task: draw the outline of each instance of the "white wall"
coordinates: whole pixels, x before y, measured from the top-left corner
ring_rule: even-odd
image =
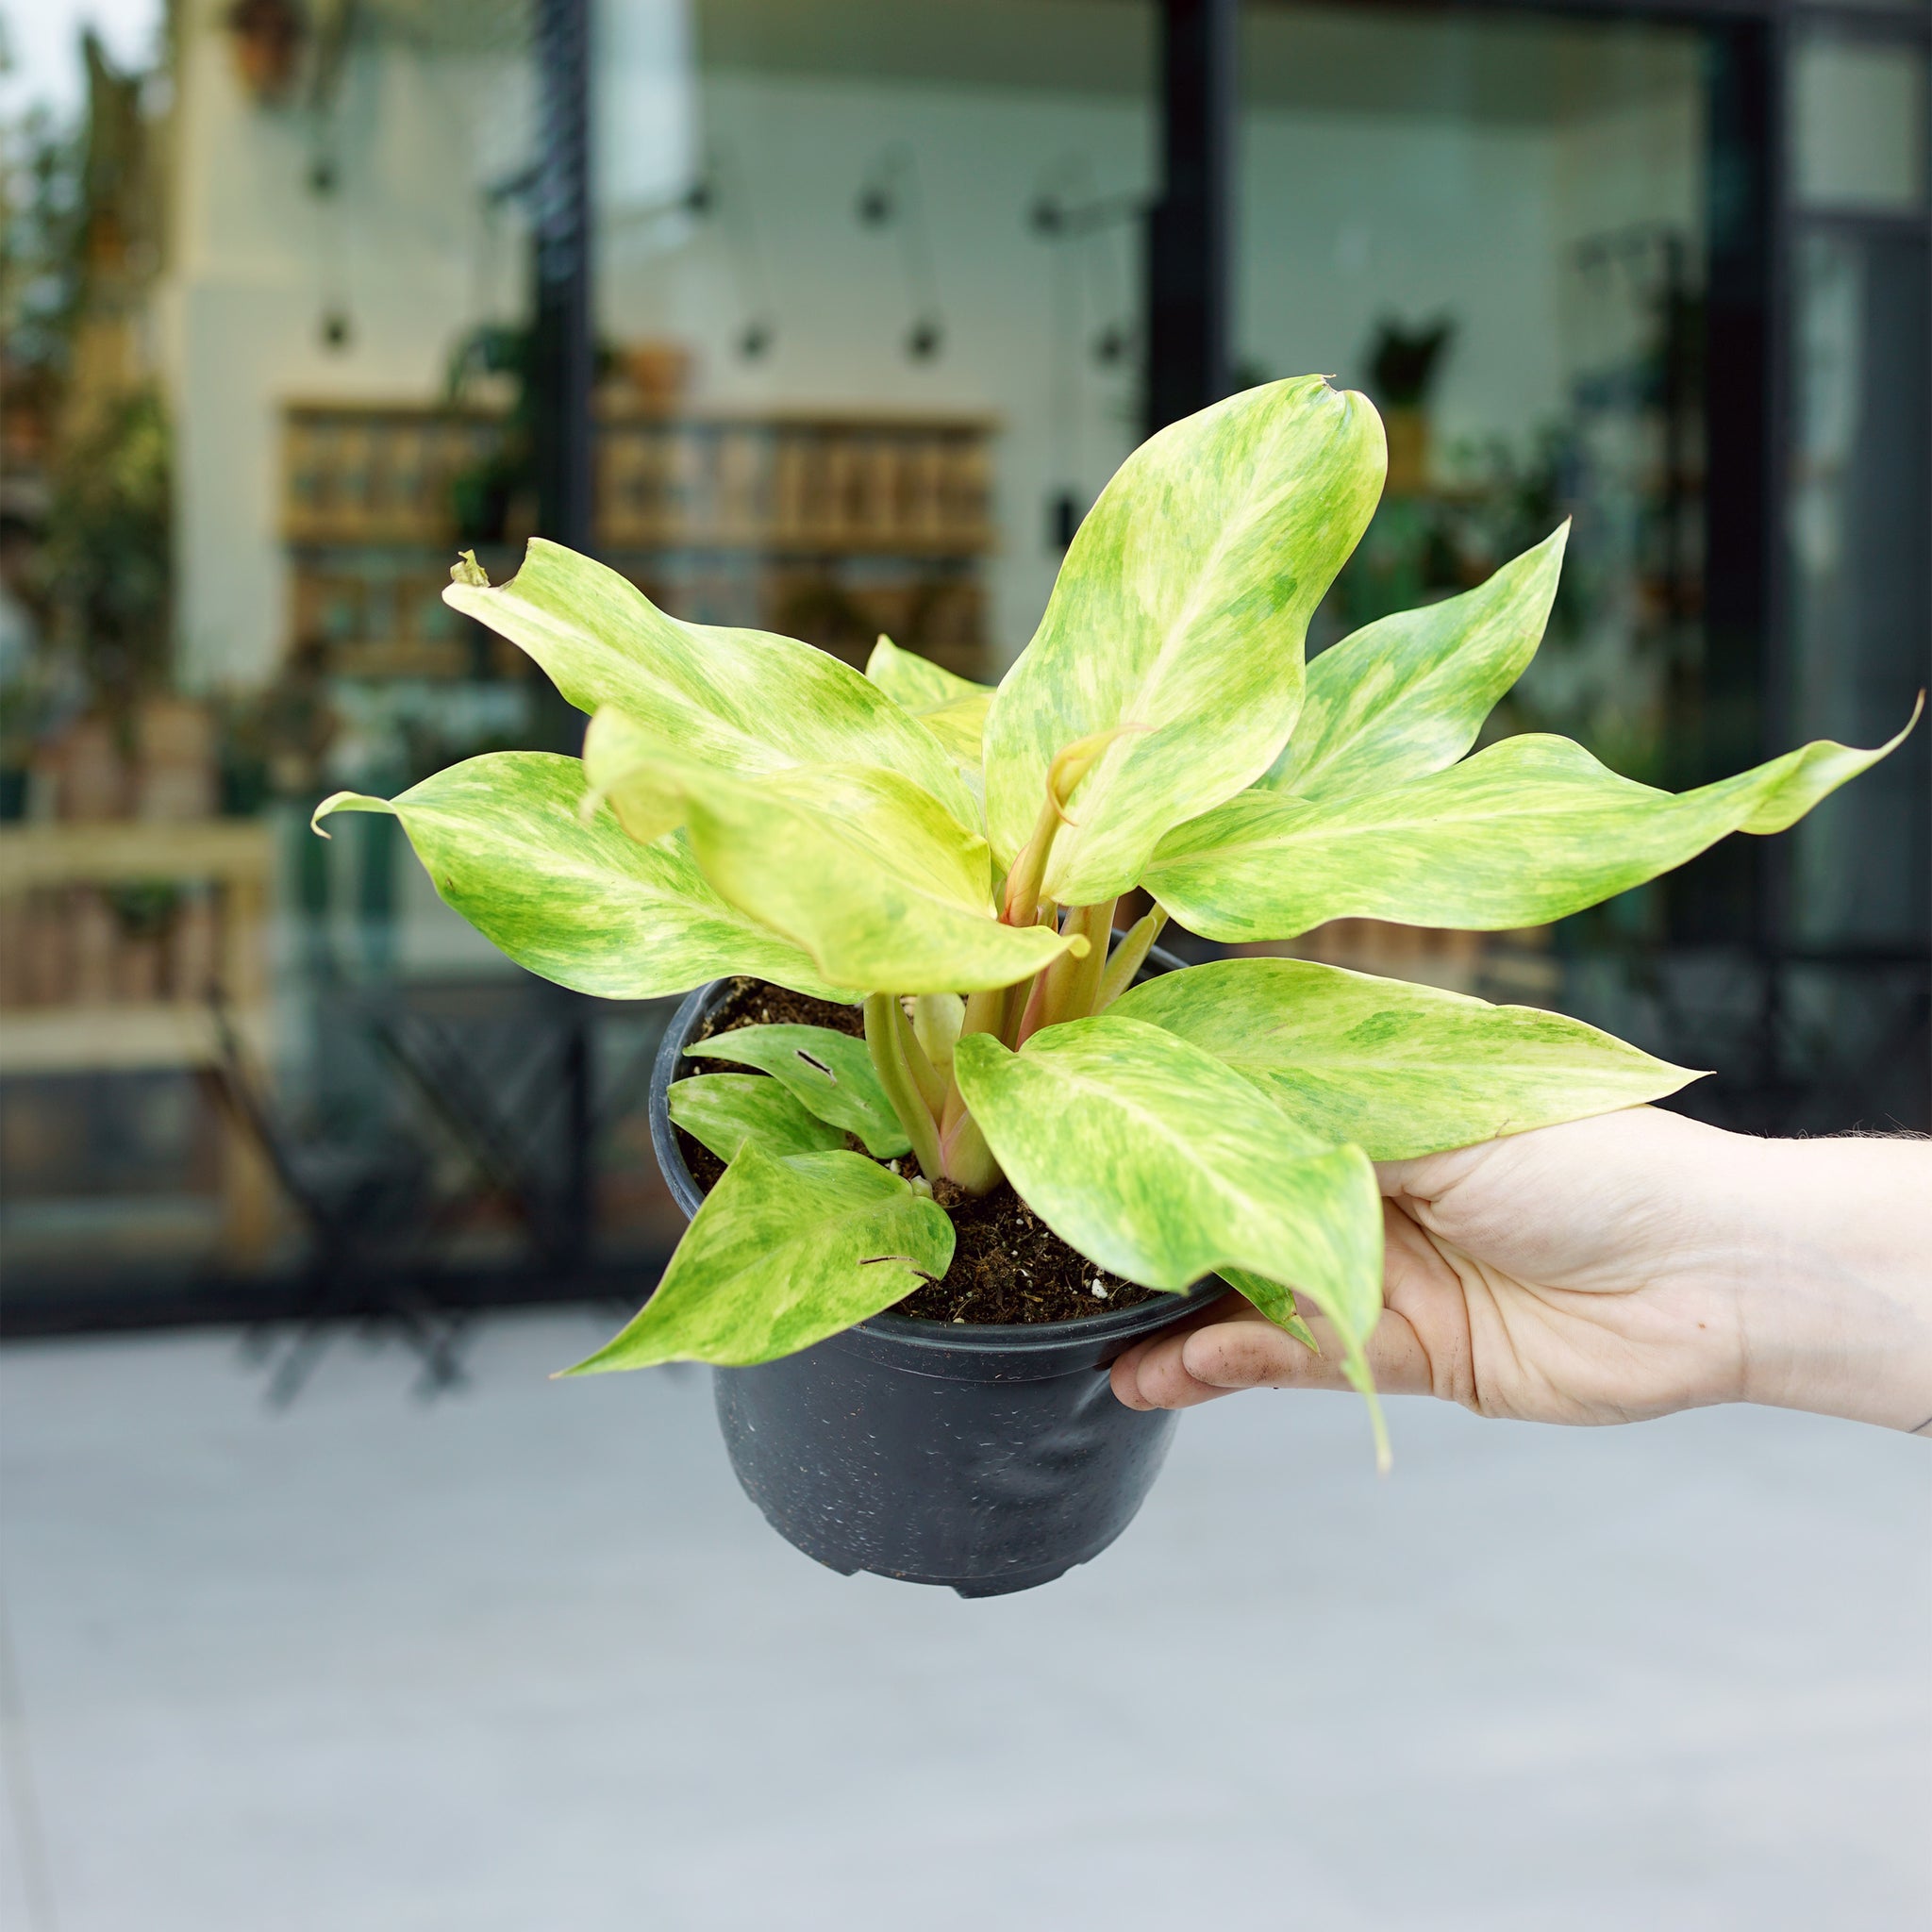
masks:
[[[1423,117],[1260,109],[1246,116],[1241,139],[1237,342],[1271,376],[1320,370],[1354,384],[1366,380],[1364,358],[1378,320],[1387,315],[1413,325],[1445,312],[1457,324],[1433,402],[1442,439],[1474,431],[1522,434],[1557,411],[1562,391],[1552,264],[1552,137],[1548,129]]]
[[[498,289],[478,303],[483,219],[475,185],[517,164],[527,125],[527,75],[512,58],[429,56],[395,45],[351,54],[328,148],[339,171],[339,192],[320,200],[305,185],[319,145],[314,119],[294,108],[261,110],[243,95],[219,22],[221,0],[189,0],[183,15],[170,268],[160,301],[164,363],[179,441],[177,510],[179,665],[191,687],[269,676],[286,640],[285,581],[279,538],[279,408],[290,398],[425,399],[436,392],[453,337],[482,308],[510,300],[523,258],[513,238],[499,248]],[[350,316],[354,337],[341,353],[324,346],[321,317],[338,305]]]
[[[1029,229],[1024,215],[1047,172],[1072,155],[1086,157],[1102,192],[1139,191],[1150,177],[1150,119],[1141,105],[1035,93],[877,85],[724,73],[708,75],[702,89],[704,140],[724,158],[717,216],[685,227],[684,245],[655,255],[616,246],[607,252],[599,298],[604,326],[616,336],[675,334],[698,347],[698,394],[725,404],[984,411],[997,418],[995,498],[1004,544],[991,570],[991,639],[1008,656],[1024,644],[1043,606],[1058,558],[1046,541],[1048,492],[1068,484],[1093,494],[1134,443],[1132,376],[1083,365],[1072,383],[1074,436],[1055,438],[1054,249]],[[914,151],[947,332],[943,353],[926,363],[911,360],[903,348],[913,308],[896,229],[864,227],[853,212],[867,170],[887,147],[904,142]],[[746,207],[776,324],[773,351],[755,362],[738,356],[734,343],[758,293],[748,270],[740,223]]]

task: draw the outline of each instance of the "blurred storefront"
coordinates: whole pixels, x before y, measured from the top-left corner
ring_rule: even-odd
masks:
[[[785,630],[857,660],[878,633],[989,680],[1024,645],[1084,508],[1145,428],[1257,379],[1322,369],[1375,395],[1391,431],[1389,494],[1310,641],[1472,582],[1573,514],[1573,558],[1548,643],[1500,725],[1568,731],[1629,775],[1678,789],[1817,735],[1877,742],[1929,679],[1932,507],[1925,6],[1402,8],[1135,0],[173,0],[155,72],[123,75],[95,51],[82,125],[11,126],[0,566],[0,1252],[14,1330],[109,1321],[382,1310],[432,1338],[442,1310],[491,1300],[639,1293],[676,1231],[643,1131],[644,1079],[661,1011],[582,1002],[518,974],[441,905],[389,820],[361,816],[314,840],[307,812],[338,786],[388,792],[475,750],[563,741],[570,726],[508,648],[448,613],[437,595],[458,546],[506,576],[533,530],[585,541],[681,617]],[[1724,1076],[1691,1104],[1766,1131],[1932,1124],[1926,1030],[1932,784],[1926,734],[1780,843],[1746,841],[1553,933],[1469,939],[1349,924],[1301,942],[1312,955],[1580,1011]]]

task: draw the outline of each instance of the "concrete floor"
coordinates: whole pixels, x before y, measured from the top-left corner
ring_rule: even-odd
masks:
[[[1374,1479],[1360,1415],[1346,1398],[1248,1396],[1193,1415],[1141,1523],[1101,1561],[1040,1592],[987,1602],[821,1571],[774,1539],[731,1482],[699,1374],[661,1371],[572,1385],[543,1379],[597,1336],[584,1315],[500,1318],[476,1335],[470,1390],[426,1406],[410,1399],[406,1357],[341,1342],[291,1413],[267,1414],[229,1337],[203,1335],[17,1346],[5,1356],[8,1799],[0,1921],[21,1932],[965,1932],[966,1927],[1476,1928],[1503,1932],[1901,1927],[1932,1924],[1932,1457],[1924,1443],[1792,1415],[1726,1411],[1591,1434],[1491,1424],[1420,1403],[1394,1404],[1395,1474]]]

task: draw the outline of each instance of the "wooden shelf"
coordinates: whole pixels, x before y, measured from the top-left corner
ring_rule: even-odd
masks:
[[[100,974],[71,988],[82,996],[62,1001],[47,996],[75,970],[71,957],[20,1004],[0,1008],[0,1071],[35,1073],[210,1064],[216,1057],[204,981],[218,978],[226,997],[243,1011],[256,1011],[266,998],[259,955],[275,847],[274,827],[261,822],[209,820],[186,822],[131,821],[27,824],[0,831],[0,898],[34,904],[31,895],[52,895],[57,915],[65,892],[158,882],[217,888],[214,931],[190,972],[193,983],[177,988],[173,997],[115,1001],[88,991],[101,983]]]
[[[713,426],[777,425],[788,427],[868,431],[941,430],[952,433],[989,436],[1002,428],[1002,418],[993,411],[865,406],[734,404],[682,400],[656,405],[606,393],[594,399],[593,413],[599,425],[692,424]],[[486,408],[428,405],[410,399],[345,400],[313,396],[290,398],[282,404],[285,418],[333,422],[348,419],[409,426],[430,420],[474,427],[501,429],[508,412]]]
[[[995,539],[988,516],[991,420],[983,416],[843,410],[744,411],[682,408],[610,410],[594,429],[595,538],[601,550],[706,550],[796,557],[973,558],[990,551]],[[292,405],[285,409],[281,532],[296,549],[452,547],[456,481],[503,456],[507,422],[499,415],[394,405]]]
[[[158,881],[208,880],[265,886],[273,865],[273,828],[252,820],[121,821],[34,824],[0,829],[0,892],[75,884],[113,885]]]
[[[143,1004],[0,1008],[0,1074],[8,1077],[98,1072],[118,1073],[204,1068],[218,1065],[221,1056],[213,1017],[206,1006],[183,1002],[157,1002]],[[238,1035],[252,1056],[266,1058],[271,1037],[267,1008],[257,1005],[230,1015]]]
[[[275,849],[275,826],[258,821],[202,820],[34,824],[0,829],[0,896],[33,904],[34,896],[94,892],[106,888],[158,882],[214,887],[214,930],[190,978],[218,973],[243,1051],[257,1063],[273,1060],[272,1026],[259,955]],[[221,1063],[221,1045],[209,1006],[184,985],[174,998],[25,1004],[0,1008],[0,1076],[24,1077],[181,1070],[205,1074]],[[222,1133],[220,1211],[225,1253],[241,1262],[258,1259],[275,1235],[276,1193],[260,1151],[225,1109]]]
[[[962,527],[933,537],[869,534],[850,531],[704,530],[667,523],[640,524],[599,525],[599,551],[621,559],[626,553],[656,558],[668,551],[742,555],[782,564],[848,558],[901,558],[934,561],[976,558],[996,549],[995,533],[988,526]]]

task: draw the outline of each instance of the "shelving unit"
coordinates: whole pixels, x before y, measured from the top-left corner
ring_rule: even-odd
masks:
[[[44,904],[78,891],[159,884],[195,887],[212,894],[213,925],[196,964],[175,976],[203,983],[162,985],[156,997],[100,998],[89,974],[71,968],[63,989],[75,996],[0,1006],[0,1076],[14,1078],[79,1074],[213,1070],[221,1058],[206,979],[217,977],[238,1035],[252,1056],[267,1058],[273,1041],[260,953],[273,860],[273,828],[255,822],[211,820],[181,823],[133,821],[26,824],[0,831],[0,919],[25,922],[36,896]],[[254,1146],[224,1114],[220,1185],[224,1248],[234,1258],[258,1255],[273,1230],[275,1194]]]
[[[600,555],[677,615],[693,621],[780,630],[860,660],[880,629],[967,676],[984,673],[983,560],[994,545],[989,508],[991,423],[987,417],[824,411],[748,413],[682,409],[608,411],[596,425],[596,541]],[[441,678],[517,675],[514,656],[445,610],[439,598],[459,534],[455,510],[459,480],[503,463],[512,428],[503,415],[401,407],[293,404],[286,410],[282,529],[291,562],[295,636],[323,640],[339,676]],[[484,565],[499,579],[514,568],[521,550],[513,506],[500,542],[477,545]]]

